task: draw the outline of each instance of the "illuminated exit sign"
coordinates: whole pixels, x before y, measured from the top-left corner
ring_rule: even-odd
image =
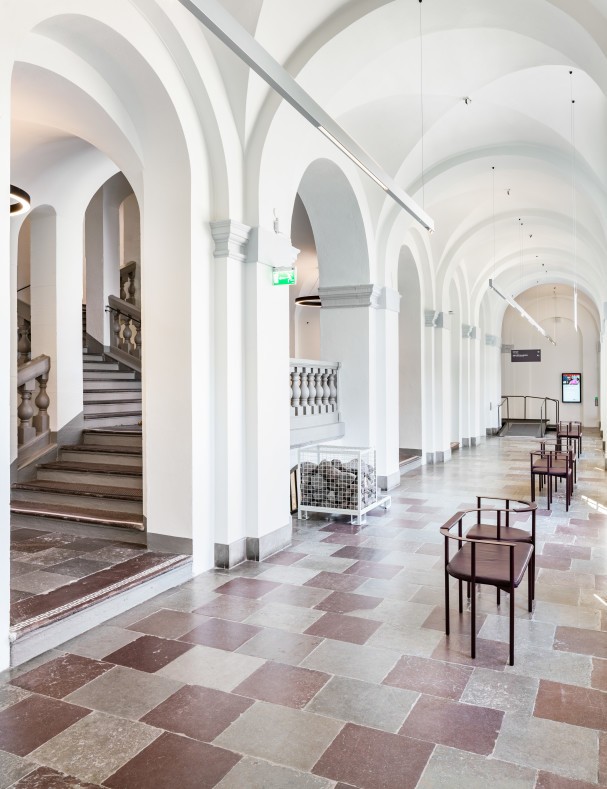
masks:
[[[291,285],[296,284],[296,271],[293,267],[292,269],[274,269],[272,273],[273,285]]]

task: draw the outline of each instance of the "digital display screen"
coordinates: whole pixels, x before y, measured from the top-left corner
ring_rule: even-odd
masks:
[[[562,373],[562,403],[581,403],[581,373]]]

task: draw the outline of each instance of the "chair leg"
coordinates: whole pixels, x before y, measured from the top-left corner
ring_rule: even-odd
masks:
[[[534,595],[533,586],[533,582],[532,563],[531,561],[527,568],[528,578],[528,612],[532,612],[533,606],[533,593]]]
[[[445,632],[448,637],[450,633],[450,620],[449,583],[449,574],[445,571]]]
[[[476,629],[475,625],[476,611],[476,584],[473,584],[472,596],[471,601],[471,658],[475,660],[476,642]]]
[[[514,586],[511,584],[510,593],[510,650],[509,663],[512,667],[514,664],[514,623],[515,601],[515,593]]]
[[[467,599],[470,600],[471,594],[471,586],[469,580],[466,584],[467,595]]]
[[[499,607],[501,604],[501,591],[498,586],[496,590],[497,593],[496,595],[497,601],[497,606]]]
[[[463,612],[463,606],[462,585],[462,581],[458,579],[459,606],[459,613],[462,614]]]

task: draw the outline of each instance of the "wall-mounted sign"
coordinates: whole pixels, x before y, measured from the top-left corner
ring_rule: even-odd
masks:
[[[581,373],[562,373],[562,403],[581,403]]]
[[[273,285],[289,285],[296,284],[296,269],[292,268],[293,269],[273,269],[272,275]]]
[[[541,362],[541,349],[513,350],[511,352],[511,362]]]

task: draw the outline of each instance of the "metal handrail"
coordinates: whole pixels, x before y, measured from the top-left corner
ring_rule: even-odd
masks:
[[[548,402],[554,403],[555,409],[555,424],[558,424],[559,420],[559,411],[560,405],[558,400],[554,398],[544,396],[544,397],[528,395],[502,395],[502,401],[498,407],[501,408],[505,399],[506,403],[507,413],[507,420],[509,420],[509,403],[510,399],[523,399],[523,409],[524,413],[523,418],[527,420],[527,399],[539,400],[544,403],[544,408],[545,418],[548,418],[547,414]],[[540,409],[540,414],[542,413],[542,409]]]

